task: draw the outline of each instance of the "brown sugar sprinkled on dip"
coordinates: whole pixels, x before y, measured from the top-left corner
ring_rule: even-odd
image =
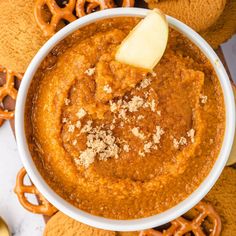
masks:
[[[117,219],[131,219],[149,216],[165,211],[183,200],[194,191],[209,173],[219,153],[224,135],[225,123],[224,100],[219,82],[210,63],[190,41],[174,30],[170,30],[169,42],[164,55],[152,73],[117,62],[114,57],[117,47],[140,19],[136,18],[117,18],[97,22],[79,30],[57,45],[44,61],[33,79],[28,95],[25,116],[25,124],[29,148],[34,161],[42,176],[53,190],[76,207],[96,215]]]

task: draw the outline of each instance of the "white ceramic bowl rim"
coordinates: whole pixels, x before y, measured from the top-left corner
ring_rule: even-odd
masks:
[[[21,159],[26,170],[32,181],[41,193],[57,208],[69,216],[81,222],[97,228],[120,231],[129,231],[140,230],[155,227],[166,223],[178,217],[187,211],[199,202],[207,193],[212,187],[221,173],[227,161],[233,142],[235,126],[235,107],[234,98],[230,82],[226,72],[218,57],[208,44],[193,30],[179,21],[171,17],[167,16],[168,21],[171,27],[175,28],[186,36],[199,47],[208,58],[214,67],[220,81],[223,91],[226,109],[226,127],[224,141],[219,155],[211,171],[207,177],[197,189],[187,198],[172,208],[162,213],[150,217],[133,220],[114,220],[92,215],[81,210],[75,207],[63,199],[58,195],[49,187],[41,176],[34,163],[29,152],[26,139],[24,125],[24,110],[27,93],[29,87],[32,79],[38,67],[46,56],[57,43],[69,35],[77,29],[101,19],[126,16],[139,17],[145,17],[150,10],[138,8],[114,8],[93,13],[83,17],[73,22],[65,27],[48,40],[38,52],[31,62],[25,74],[18,93],[16,108],[15,124],[17,144]]]

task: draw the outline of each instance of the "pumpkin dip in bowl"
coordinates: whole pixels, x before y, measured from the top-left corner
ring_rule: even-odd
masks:
[[[218,157],[224,140],[226,117],[224,97],[220,82],[211,63],[197,46],[175,29],[170,28],[168,43],[165,53],[152,72],[117,62],[114,58],[117,48],[130,31],[136,26],[140,18],[123,16],[96,21],[77,30],[56,45],[42,62],[30,84],[25,105],[25,132],[29,150],[35,164],[41,175],[51,189],[68,202],[77,208],[93,215],[119,220],[137,219],[152,216],[168,210],[184,200],[195,191],[207,177]]]

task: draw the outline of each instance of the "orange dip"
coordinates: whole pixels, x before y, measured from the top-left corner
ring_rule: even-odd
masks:
[[[131,219],[149,216],[162,212],[172,207],[190,195],[208,175],[219,153],[224,135],[225,123],[225,114],[224,101],[221,88],[212,66],[199,49],[179,33],[171,29],[167,48],[165,54],[152,73],[114,61],[114,55],[118,46],[140,19],[136,18],[117,18],[101,21],[78,30],[55,47],[42,64],[31,84],[28,94],[25,115],[25,125],[30,151],[34,161],[41,174],[51,188],[70,203],[83,210],[96,215],[117,219]]]

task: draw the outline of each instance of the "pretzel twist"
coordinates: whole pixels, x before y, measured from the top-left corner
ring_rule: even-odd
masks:
[[[4,122],[4,119],[0,119],[0,128]]]
[[[98,7],[100,11],[101,10],[102,10],[115,7],[115,4],[113,0],[77,0],[76,7],[76,13],[77,17],[81,17],[87,14],[89,14],[97,10]],[[122,7],[133,7],[134,5],[134,1],[136,0],[123,0],[122,5]]]
[[[17,80],[22,80],[23,75],[20,73],[13,72],[0,66],[0,73],[4,73],[6,76],[6,82],[0,88],[0,103],[2,106],[2,107],[0,106],[0,127],[4,120],[12,119],[14,116],[14,111],[9,111],[4,109],[3,102],[4,99],[8,96],[9,96],[14,100],[16,100],[17,95],[17,91],[15,87],[15,78],[19,79]]]
[[[81,17],[94,11],[98,8],[101,10],[102,10],[114,7],[115,5],[113,1],[114,0],[77,0],[76,7],[76,13],[77,17]]]
[[[25,185],[24,183],[24,179],[27,173],[24,167],[18,173],[16,181],[16,185],[14,189],[14,190],[17,195],[18,199],[23,207],[29,211],[34,213],[43,214],[49,216],[53,215],[57,210],[51,203],[49,203],[37,189],[33,184],[31,185]],[[35,205],[29,202],[26,197],[25,194],[28,193],[36,195],[40,201],[39,205]]]
[[[37,0],[34,9],[34,13],[36,21],[38,25],[41,29],[44,32],[45,36],[50,36],[55,33],[57,27],[60,21],[64,19],[65,21],[66,19],[69,23],[77,19],[76,18],[73,14],[74,8],[75,8],[76,0],[68,0],[68,2],[65,6],[64,8],[58,6],[57,2],[54,0]],[[42,12],[45,5],[47,5],[52,15],[50,22],[45,22]]]
[[[133,7],[135,3],[135,0],[123,0],[122,5],[122,7]]]
[[[182,236],[187,234],[188,233],[192,233],[196,236],[205,236],[205,234],[202,229],[202,225],[206,218],[210,219],[213,225],[213,227],[210,231],[210,236],[219,236],[221,232],[221,220],[219,216],[211,205],[204,202],[201,202],[195,206],[194,209],[196,209],[199,213],[192,221],[188,220],[183,217],[180,217],[172,221],[171,220],[171,225],[168,229],[161,231],[152,229],[143,231],[140,232],[139,236]]]
[[[160,232],[153,229],[148,229],[150,230],[141,231],[139,235],[140,236],[160,236],[164,235]]]
[[[35,19],[38,25],[44,33],[45,36],[50,36],[54,34],[58,25],[61,20],[65,20],[69,22],[76,20],[76,17],[81,17],[94,11],[98,9],[102,10],[116,6],[113,0],[70,0],[66,3],[65,7],[60,7],[55,0],[36,0],[34,11]],[[52,16],[51,17],[50,22],[46,22],[43,13],[43,8],[46,4]],[[122,7],[134,7],[134,0],[123,0]],[[73,13],[74,9],[76,12],[76,16]]]

